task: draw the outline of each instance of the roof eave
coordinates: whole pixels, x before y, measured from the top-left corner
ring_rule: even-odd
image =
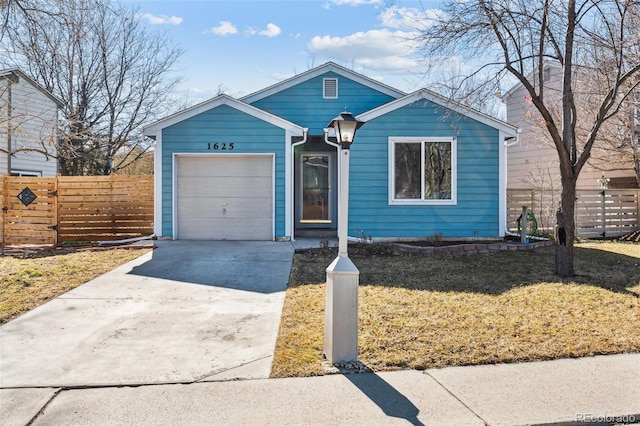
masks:
[[[64,106],[64,102],[59,99],[36,81],[30,77],[24,72],[18,68],[12,68],[10,69],[0,70],[0,78],[4,77],[8,75],[15,75],[29,82],[33,86],[54,102],[59,109],[60,109]]]
[[[193,106],[189,108],[159,120],[143,128],[143,134],[148,137],[155,138],[164,129],[202,113],[222,105],[226,105],[281,128],[290,132],[295,136],[302,136],[304,132],[304,128],[296,124],[276,116],[270,113],[231,97],[223,94]]]
[[[507,136],[517,136],[517,127],[452,100],[437,94],[427,89],[421,89],[406,96],[361,114],[357,116],[357,119],[363,121],[369,121],[403,107],[411,103],[424,99],[446,108],[450,109],[457,113],[485,124],[502,132]]]

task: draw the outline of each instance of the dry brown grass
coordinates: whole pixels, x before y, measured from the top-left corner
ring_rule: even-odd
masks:
[[[577,245],[575,252],[577,277],[563,281],[553,275],[554,249],[549,248],[528,252],[512,252],[462,257],[397,256],[384,247],[350,247],[350,256],[361,272],[359,299],[359,360],[375,371],[402,369],[421,369],[450,366],[538,360],[640,351],[640,245],[631,243],[583,243]],[[325,268],[335,256],[335,252],[317,250],[296,254],[286,299],[272,370],[272,377],[321,375],[323,326],[324,320]]]
[[[55,252],[51,253],[44,253],[36,257],[24,258],[8,256],[0,257],[0,324],[4,323],[114,268],[138,257],[150,250],[142,250],[115,249],[106,251],[80,251],[61,254]]]

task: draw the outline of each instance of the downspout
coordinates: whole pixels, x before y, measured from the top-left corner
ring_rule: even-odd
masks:
[[[499,203],[500,213],[500,221],[499,223],[500,233],[504,236],[508,235],[507,210],[508,173],[508,148],[515,145],[520,142],[520,136],[521,130],[519,127],[516,131],[516,136],[513,137],[514,141],[509,143],[507,141],[513,138],[504,138],[504,151],[502,154],[503,167],[501,167],[504,181],[504,187],[500,189],[500,199]]]
[[[341,182],[341,170],[339,162],[340,162],[340,145],[336,143],[330,141],[329,139],[328,132],[329,134],[329,129],[325,128],[324,130],[323,128],[324,134],[324,139],[325,143],[336,148],[336,156],[338,160],[337,173],[337,182]],[[337,199],[339,199],[340,195],[340,191],[339,184],[336,185],[337,189]]]
[[[336,156],[338,159],[338,168],[337,172],[338,174],[337,178],[337,182],[340,182],[341,177],[340,164],[339,165],[340,157],[340,145],[336,143],[329,140],[329,135],[328,137],[329,129],[325,128],[324,130],[323,128],[324,134],[324,139],[325,143],[336,148]],[[337,198],[339,199],[340,195],[339,190],[340,190],[339,185],[335,185],[337,186]]]
[[[295,142],[290,145],[290,159],[289,163],[291,167],[291,179],[290,198],[292,207],[290,212],[292,220],[291,229],[291,240],[295,242],[295,151],[295,147],[303,144],[307,142],[308,138],[308,128],[303,128],[303,137],[301,141]]]
[[[329,139],[328,132],[329,134],[329,129],[325,128],[324,130],[323,128],[324,134],[324,140],[327,144],[336,148],[337,149],[339,149],[339,144],[332,142]]]

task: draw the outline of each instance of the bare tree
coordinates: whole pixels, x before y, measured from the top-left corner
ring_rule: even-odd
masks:
[[[2,41],[8,30],[12,21],[19,20],[26,23],[31,26],[36,26],[41,27],[46,26],[46,22],[42,22],[37,18],[47,15],[53,19],[57,16],[55,9],[51,7],[55,0],[0,0],[0,41]]]
[[[467,1],[451,1],[444,7],[445,17],[430,21],[420,40],[430,57],[440,62],[450,57],[458,56],[477,64],[476,73],[490,74],[495,76],[488,84],[510,76],[525,87],[534,106],[541,115],[558,154],[562,187],[561,202],[557,213],[555,273],[563,277],[574,276],[573,242],[576,236],[574,214],[577,177],[588,159],[603,125],[614,117],[633,89],[640,84],[640,57],[638,53],[638,27],[633,25],[640,5],[636,0],[472,0]],[[544,64],[552,61],[562,66],[561,105],[557,109],[547,103],[544,81]],[[580,83],[589,79],[598,79],[597,90],[580,93]],[[579,111],[580,97],[587,98],[586,103],[597,106],[590,111]]]
[[[21,67],[43,86],[64,102],[63,117],[58,152],[60,172],[67,175],[108,174],[120,166],[113,161],[117,158],[131,159],[136,157],[116,155],[140,148],[145,139],[141,136],[142,126],[172,109],[170,94],[179,80],[171,74],[172,68],[182,52],[163,34],[148,31],[137,18],[136,11],[111,3],[107,0],[45,0],[46,6],[21,15],[16,11],[6,25],[5,43],[11,46],[10,57],[14,65]]]
[[[502,102],[500,94],[491,84],[487,84],[487,78],[495,78],[495,76],[477,75],[466,76],[464,72],[459,66],[453,69],[447,69],[437,73],[430,72],[428,76],[429,80],[434,81],[429,83],[429,89],[444,97],[494,117],[500,118],[504,118],[505,112],[502,107]]]

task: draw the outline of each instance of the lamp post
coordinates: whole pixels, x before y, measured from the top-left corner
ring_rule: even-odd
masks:
[[[339,161],[340,171],[338,221],[339,254],[326,270],[327,287],[326,292],[324,342],[324,353],[327,360],[333,364],[357,360],[358,348],[357,342],[358,316],[358,297],[359,271],[348,257],[348,207],[349,185],[349,164],[350,148],[356,132],[365,122],[358,121],[350,112],[343,112],[329,123],[328,127],[334,129],[340,149]]]

